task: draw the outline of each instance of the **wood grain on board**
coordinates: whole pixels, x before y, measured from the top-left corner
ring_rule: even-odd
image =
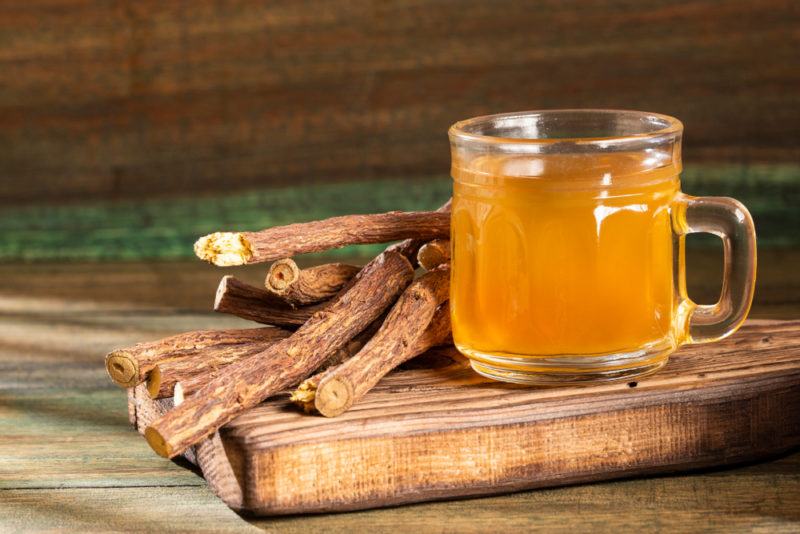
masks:
[[[560,107],[638,108],[676,115],[686,123],[686,160],[715,159],[735,163],[797,161],[800,111],[795,98],[800,72],[795,66],[800,14],[793,3],[781,0],[698,1],[694,2],[605,0],[599,2],[483,1],[291,1],[183,2],[76,0],[34,0],[0,5],[0,70],[4,75],[0,100],[0,202],[134,197],[192,191],[214,191],[307,180],[445,174],[449,164],[446,130],[456,120],[491,112]]]
[[[400,371],[390,375],[346,414],[333,419],[303,415],[284,398],[274,398],[236,418],[219,431],[225,453],[215,456],[210,467],[221,470],[217,463],[229,462],[240,486],[234,507],[258,514],[282,514],[352,510],[455,497],[487,495],[519,490],[724,465],[774,456],[800,445],[800,321],[754,321],[745,325],[736,335],[715,344],[688,346],[673,355],[667,368],[654,375],[629,383],[600,384],[586,387],[530,388],[492,382],[477,375],[454,353],[450,366]],[[153,406],[141,391],[136,402],[137,418],[147,419],[164,406]],[[137,421],[140,432],[147,421]]]
[[[781,459],[736,469],[607,482],[599,484],[586,484],[468,500],[454,500],[356,512],[288,516],[251,519],[252,523],[274,532],[297,533],[320,530],[328,532],[392,532],[401,531],[421,533],[449,532],[461,534],[481,534],[489,532],[554,532],[563,533],[586,532],[705,532],[760,531],[773,533],[796,532],[800,506],[797,489],[800,477],[790,474],[800,454]]]

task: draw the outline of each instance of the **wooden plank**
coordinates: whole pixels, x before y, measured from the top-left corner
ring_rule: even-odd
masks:
[[[129,318],[131,327],[141,324],[148,315],[151,322],[161,321],[160,330],[177,329],[187,314],[191,320],[201,322],[197,312],[209,312],[213,307],[214,294],[221,278],[227,274],[234,274],[237,278],[254,285],[263,283],[265,272],[264,266],[248,266],[223,270],[199,261],[165,262],[94,262],[19,264],[0,264],[0,311],[4,316],[42,320],[46,317],[77,321],[82,320],[96,324],[106,317]],[[227,320],[227,316],[215,313],[214,320]]]
[[[50,0],[0,5],[0,65],[5,77],[0,101],[0,166],[7,177],[0,184],[0,198],[7,202],[70,198],[147,196],[154,191],[216,190],[306,179],[327,179],[446,172],[448,158],[446,128],[457,119],[490,112],[567,106],[645,108],[677,115],[687,123],[687,158],[729,158],[733,161],[797,160],[800,113],[795,103],[798,14],[792,3],[780,0],[678,3],[667,0],[632,4],[624,0],[574,3],[502,0],[498,2],[389,1],[219,2],[197,0],[190,9],[149,1],[62,0],[55,9]]]
[[[131,531],[168,530],[200,532],[247,531],[249,526],[217,499],[196,473],[156,457],[131,429],[125,409],[125,392],[109,383],[101,359],[107,348],[149,337],[159,337],[177,329],[211,324],[217,317],[205,315],[166,316],[151,308],[134,307],[127,313],[117,304],[109,314],[109,307],[89,299],[70,301],[50,297],[13,299],[4,294],[0,299],[0,429],[0,532],[76,531]],[[85,277],[93,274],[77,269]]]
[[[775,455],[800,445],[800,321],[750,321],[735,336],[714,344],[688,346],[673,355],[665,370],[634,382],[558,388],[530,388],[498,383],[479,377],[458,358],[447,368],[410,370],[391,374],[346,414],[334,419],[304,416],[284,398],[272,399],[242,414],[219,431],[225,450],[244,494],[244,509],[262,515],[351,510],[446,498],[472,496],[737,463]]]
[[[195,487],[91,488],[36,490],[0,490],[0,531],[7,532],[164,532],[261,532],[257,528],[248,524],[225,506],[204,486]]]
[[[175,464],[160,461],[131,429],[128,422],[124,391],[118,388],[94,389],[49,389],[39,388],[31,390],[0,388],[0,490],[19,489],[130,487],[203,486],[203,480],[194,473]],[[0,492],[0,502],[5,493]]]
[[[209,312],[199,313],[182,313],[142,307],[126,312],[118,305],[89,305],[82,310],[79,302],[64,303],[61,310],[54,309],[54,299],[18,298],[0,297],[0,315],[4,316],[0,324],[0,390],[11,388],[29,389],[34,388],[107,388],[110,384],[102,362],[105,354],[116,348],[131,345],[144,340],[155,340],[178,332],[204,328],[226,328],[247,327],[253,323]]]

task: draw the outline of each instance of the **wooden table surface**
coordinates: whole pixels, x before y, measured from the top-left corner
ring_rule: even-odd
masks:
[[[488,498],[432,503],[353,513],[256,519],[239,517],[218,500],[196,473],[156,456],[128,425],[125,393],[108,381],[101,362],[109,349],[190,329],[244,325],[244,321],[207,312],[220,271],[198,263],[69,264],[0,265],[0,461],[0,531],[205,531],[336,532],[381,531],[476,532],[523,529],[612,531],[622,529],[678,531],[731,530],[800,531],[800,452],[755,465],[654,478],[628,480],[526,492]],[[760,252],[759,287],[752,317],[796,318],[800,309],[800,282],[794,270],[800,262],[799,251],[767,250]],[[719,275],[718,253],[699,254],[689,263],[696,276],[690,279],[690,292],[701,300],[711,299],[719,286],[708,282]],[[231,272],[254,282],[260,278],[260,270],[245,268]]]

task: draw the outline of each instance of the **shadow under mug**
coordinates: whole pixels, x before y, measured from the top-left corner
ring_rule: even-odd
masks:
[[[732,198],[687,196],[680,191],[682,124],[676,118],[652,113],[608,110],[552,110],[491,115],[458,122],[449,129],[453,176],[451,312],[454,342],[478,373],[498,380],[545,385],[627,379],[658,370],[681,344],[716,341],[734,332],[744,320],[752,302],[756,267],[756,239],[752,218],[744,206]],[[697,305],[688,297],[685,285],[684,236],[695,231],[718,235],[724,244],[724,275],[721,298],[715,305]]]

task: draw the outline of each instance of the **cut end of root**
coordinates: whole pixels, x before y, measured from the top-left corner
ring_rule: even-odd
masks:
[[[149,396],[154,399],[158,398],[158,393],[159,393],[162,380],[161,379],[161,373],[160,368],[156,365],[149,373],[147,379],[147,389]]]
[[[265,281],[266,288],[280,294],[296,281],[299,277],[300,271],[296,263],[292,260],[287,258],[274,262],[270,268]]]
[[[450,261],[450,242],[447,240],[433,240],[423,245],[418,251],[417,258],[418,264],[428,271],[432,270]]]
[[[305,380],[293,391],[290,397],[291,402],[300,407],[307,413],[315,413],[315,407],[314,403],[316,394],[317,384],[311,380]]]
[[[168,445],[164,439],[156,429],[152,427],[148,427],[145,431],[145,437],[148,443],[154,451],[163,457],[170,458],[171,456]]]
[[[120,386],[127,388],[136,386],[138,382],[138,362],[125,351],[116,351],[109,354],[106,358],[106,368],[109,375],[114,382]]]
[[[253,255],[250,245],[242,233],[234,232],[218,232],[204,236],[197,240],[194,246],[195,254],[200,258],[220,267],[243,265],[249,262]]]
[[[352,404],[353,396],[353,389],[349,382],[336,378],[331,378],[320,383],[316,392],[315,399],[315,408],[321,414],[327,417],[334,417],[343,413],[349,409]]]
[[[227,291],[227,285],[230,280],[234,278],[234,277],[230,275],[226,275],[221,279],[216,292],[215,297],[213,309],[219,312],[222,306],[223,300]]]
[[[183,388],[180,382],[175,384],[173,394],[173,402],[176,407],[183,403],[185,399]]]

